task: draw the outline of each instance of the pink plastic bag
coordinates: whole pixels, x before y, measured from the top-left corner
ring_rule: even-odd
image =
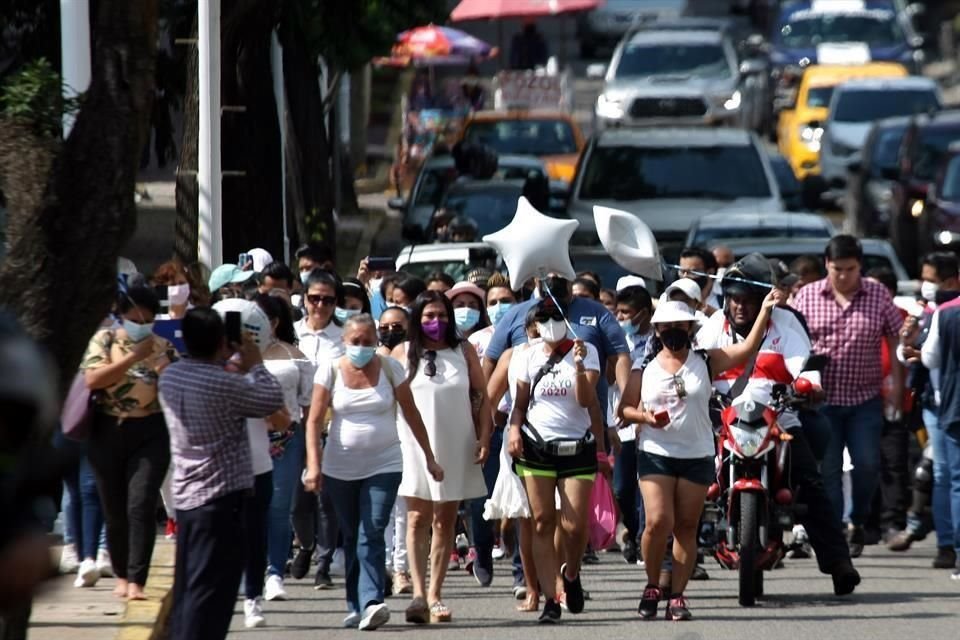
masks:
[[[614,542],[617,524],[613,493],[605,476],[597,472],[591,495],[589,526],[589,537],[591,548],[597,551],[604,550]]]

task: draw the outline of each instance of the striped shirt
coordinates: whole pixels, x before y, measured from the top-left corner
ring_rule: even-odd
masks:
[[[263,418],[284,406],[283,392],[277,379],[262,365],[253,366],[246,376],[225,371],[220,365],[187,358],[172,364],[162,372],[159,382],[159,395],[170,436],[173,470],[173,486],[174,502],[178,510],[192,510],[232,492],[251,488],[253,484],[253,471],[245,418]]]

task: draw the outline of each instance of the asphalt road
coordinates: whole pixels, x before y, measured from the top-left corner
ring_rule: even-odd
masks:
[[[412,626],[402,620],[407,597],[387,599],[394,618],[376,634],[389,638],[435,637],[468,640],[512,638],[539,639],[629,638],[637,635],[653,639],[694,640],[742,640],[746,638],[801,638],[805,640],[905,640],[911,638],[945,640],[958,637],[960,626],[960,582],[950,580],[948,571],[930,569],[932,542],[926,541],[905,554],[894,554],[881,547],[869,547],[857,564],[865,580],[854,595],[843,598],[833,597],[830,579],[817,572],[814,560],[786,561],[786,568],[766,575],[767,598],[754,608],[741,608],[736,603],[736,574],[723,571],[712,560],[707,563],[710,581],[693,583],[686,593],[695,619],[686,623],[668,623],[662,619],[644,622],[635,614],[640,590],[644,584],[641,569],[625,565],[618,554],[601,554],[601,565],[584,568],[584,587],[593,595],[582,615],[575,616],[565,613],[561,627],[536,626],[536,614],[515,612],[510,590],[509,564],[499,563],[492,588],[482,590],[465,572],[448,577],[444,598],[455,618],[451,625]],[[324,593],[312,590],[312,581],[288,581],[289,601],[264,603],[268,627],[252,630],[243,629],[242,602],[238,602],[230,638],[254,640],[290,640],[356,638],[357,630],[340,628],[344,613],[342,578],[335,578],[338,588]]]

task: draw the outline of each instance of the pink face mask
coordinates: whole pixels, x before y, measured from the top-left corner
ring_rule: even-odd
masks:
[[[430,340],[438,342],[442,340],[446,332],[447,326],[447,322],[443,320],[435,319],[421,323],[421,327],[425,336]]]

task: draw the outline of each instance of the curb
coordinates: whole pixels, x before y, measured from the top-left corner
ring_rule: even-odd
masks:
[[[175,542],[167,540],[162,536],[158,536],[151,561],[150,576],[145,587],[145,593],[148,599],[144,601],[133,601],[127,603],[120,628],[115,636],[115,640],[150,640],[165,637],[164,629],[166,620],[169,616],[169,595],[172,591],[175,560]]]

